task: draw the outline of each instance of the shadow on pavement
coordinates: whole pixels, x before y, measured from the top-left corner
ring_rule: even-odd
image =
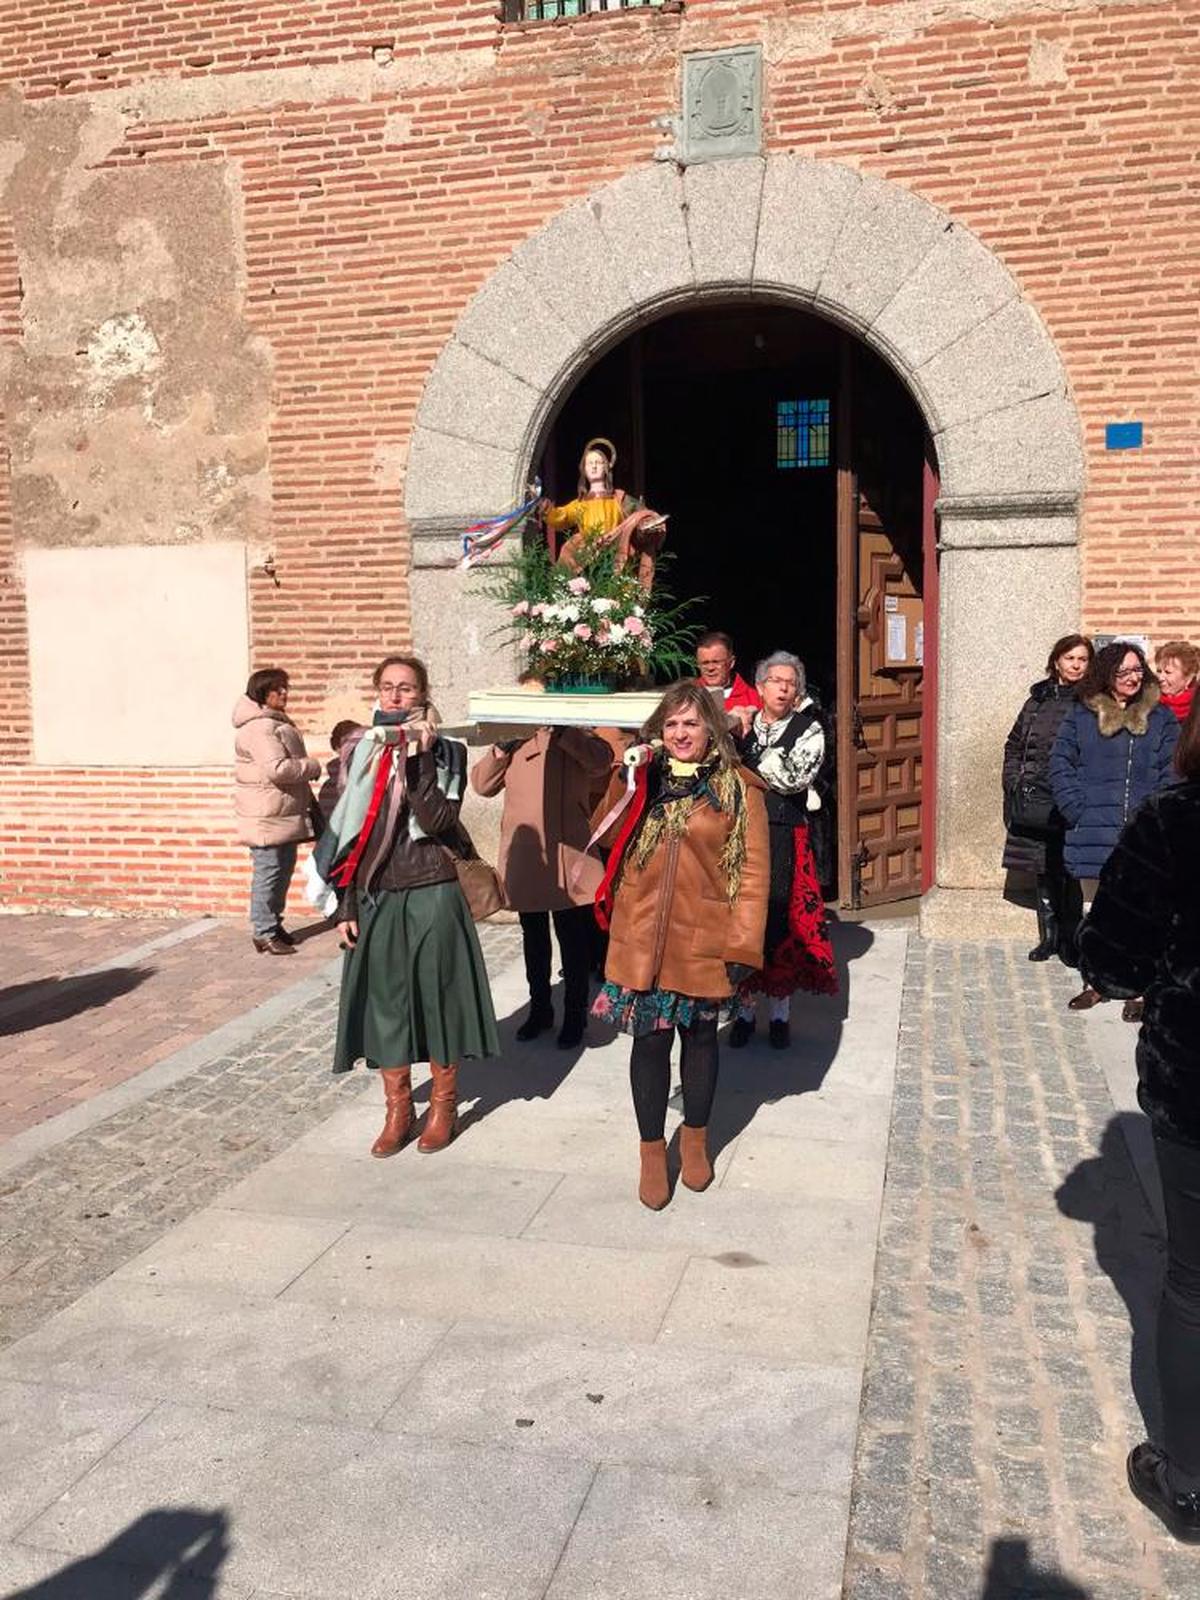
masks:
[[[1126,1304],[1131,1326],[1130,1376],[1132,1389],[1150,1437],[1157,1437],[1160,1406],[1155,1365],[1155,1346],[1157,1311],[1166,1247],[1131,1162],[1123,1128],[1124,1122],[1140,1120],[1138,1114],[1129,1112],[1116,1114],[1104,1128],[1099,1155],[1080,1162],[1054,1194],[1060,1211],[1069,1218],[1093,1224],[1096,1261],[1115,1286]]]
[[[138,987],[157,971],[154,967],[114,968],[75,977],[51,977],[13,986],[0,991],[0,1036],[11,1036],[62,1022],[84,1011],[101,1007]]]
[[[779,1052],[769,1049],[761,1023],[747,1047],[731,1053],[723,1038],[720,1069],[709,1134],[710,1156],[714,1158],[749,1126],[761,1105],[819,1090],[837,1056],[850,1003],[851,963],[865,954],[874,942],[874,934],[864,924],[838,921],[830,911],[830,933],[838,972],[839,990],[835,997],[796,995],[792,1001],[792,1046]]]
[[[589,1020],[583,1043],[564,1050],[557,1047],[557,1024],[562,1015],[562,985],[557,983],[552,993],[556,1017],[556,1026],[529,1043],[517,1043],[515,1036],[529,1009],[524,1000],[517,1011],[497,1021],[501,1047],[500,1056],[488,1061],[465,1061],[460,1065],[458,1078],[460,1103],[471,1102],[459,1115],[460,1135],[504,1105],[516,1100],[551,1099],[588,1048],[612,1038],[612,1032]],[[421,1102],[429,1097],[428,1083],[414,1090],[414,1101]]]
[[[222,1510],[173,1509],[151,1511],[138,1518],[105,1546],[31,1586],[10,1593],[5,1600],[139,1600],[153,1589],[157,1600],[202,1600],[210,1591],[207,1583],[218,1574],[228,1552],[228,1515]]]
[[[989,1554],[989,1562],[979,1600],[1093,1600],[1092,1593],[1059,1571],[1034,1566],[1030,1560],[1028,1541],[1018,1536],[993,1540]]]

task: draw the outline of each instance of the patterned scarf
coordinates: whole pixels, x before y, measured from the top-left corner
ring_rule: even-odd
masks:
[[[714,758],[697,766],[661,758],[659,766],[660,783],[632,847],[632,861],[643,870],[661,843],[681,839],[686,832],[688,819],[695,806],[703,802],[733,817],[733,824],[719,860],[730,904],[737,900],[746,857],[746,809],[744,783],[736,770]]]

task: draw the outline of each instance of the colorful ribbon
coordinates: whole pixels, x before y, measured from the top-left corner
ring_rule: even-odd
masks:
[[[508,512],[481,521],[467,528],[462,535],[463,554],[457,570],[466,571],[488,559],[501,547],[505,538],[519,526],[536,508],[540,500],[540,486],[536,486],[538,492],[520,506]]]

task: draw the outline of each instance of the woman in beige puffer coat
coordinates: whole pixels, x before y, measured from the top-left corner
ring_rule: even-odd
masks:
[[[252,674],[233,712],[235,735],[235,806],[240,840],[250,848],[253,869],[250,914],[254,947],[262,953],[292,954],[294,943],[281,924],[299,841],[313,838],[311,782],[321,775],[320,763],[308,757],[301,734],[286,714],[288,675],[280,669],[264,669]]]

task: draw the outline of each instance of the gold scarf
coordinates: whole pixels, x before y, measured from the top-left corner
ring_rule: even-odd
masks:
[[[725,881],[728,900],[732,904],[739,894],[746,857],[746,795],[744,782],[734,767],[720,765],[706,782],[689,794],[653,806],[643,821],[632,850],[632,862],[642,871],[661,843],[683,839],[692,809],[706,799],[722,812],[732,814],[733,824],[721,854],[720,865]],[[693,777],[699,769],[697,764],[672,762],[669,766],[673,777]]]

